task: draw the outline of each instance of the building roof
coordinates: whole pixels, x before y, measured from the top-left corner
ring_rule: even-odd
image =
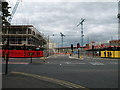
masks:
[[[7,27],[35,27],[32,25],[7,25],[9,26],[4,26]]]

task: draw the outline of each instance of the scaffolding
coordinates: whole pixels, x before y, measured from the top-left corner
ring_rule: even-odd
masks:
[[[13,49],[17,50],[22,49],[32,50],[37,48],[38,47],[44,47],[44,46],[47,42],[46,38],[44,38],[44,36],[32,25],[12,25],[8,26],[3,26],[2,31],[2,41],[0,45],[2,45],[4,50],[4,45],[6,44],[8,38],[9,40],[10,47],[9,47],[12,51]]]

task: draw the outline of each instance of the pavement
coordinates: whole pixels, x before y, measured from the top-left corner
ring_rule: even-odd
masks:
[[[66,87],[61,85],[50,82],[43,80],[38,79],[33,77],[22,75],[20,74],[10,73],[7,75],[3,75],[2,78],[3,82],[2,80],[2,85],[3,89],[6,88],[66,88]]]
[[[76,90],[77,87],[77,89],[78,90],[78,89],[89,90],[89,89],[79,85],[69,82],[61,80],[48,77],[34,74],[19,72],[12,72],[6,75],[3,74],[2,77],[2,89],[5,90],[3,89],[19,88],[23,89],[24,87],[24,89],[29,88],[36,89],[51,88],[57,90],[57,89],[61,90],[59,89],[65,90],[69,89],[70,90]]]

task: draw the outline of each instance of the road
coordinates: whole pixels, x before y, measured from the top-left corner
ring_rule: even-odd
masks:
[[[69,56],[65,55],[60,55],[58,56],[52,56],[45,60],[45,62],[42,60],[38,58],[37,59],[33,59],[33,63],[30,64],[30,59],[23,59],[23,60],[19,58],[17,59],[10,59],[11,63],[13,61],[19,62],[23,62],[20,64],[16,63],[18,64],[13,63],[9,64],[9,72],[7,73],[16,72],[26,73],[30,74],[44,76],[52,78],[59,80],[61,80],[69,82],[88,88],[118,88],[118,60],[115,59],[115,60],[98,59],[88,58],[78,59],[80,60],[73,58],[69,58]],[[4,73],[5,65],[5,64],[3,64],[3,71]]]

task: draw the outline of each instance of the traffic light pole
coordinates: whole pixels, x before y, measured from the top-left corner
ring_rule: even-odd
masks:
[[[73,49],[72,51],[72,57],[73,55]]]
[[[92,55],[94,58],[94,45],[92,45]]]
[[[32,62],[32,54],[31,56],[31,64]]]
[[[50,39],[50,36],[48,34],[48,53],[47,58],[49,56],[50,50],[49,52],[49,48],[50,44],[49,46],[50,41],[49,43]]]
[[[8,1],[7,3],[5,0],[3,1],[2,2],[2,24],[3,26],[7,25],[11,25],[10,24],[7,19],[8,16],[11,16],[9,10],[7,10],[11,7],[8,7],[9,3],[8,5]],[[9,54],[9,36],[7,38],[7,43],[5,45],[5,52],[6,50],[5,55],[6,63],[5,70],[5,74],[6,76],[8,72],[8,68]],[[9,34],[9,32],[7,33]]]
[[[78,59],[80,57],[79,50],[78,48]]]
[[[73,56],[73,44],[71,44],[71,56]]]
[[[5,71],[5,75],[7,75],[8,71],[8,67],[9,55],[8,57],[9,54],[7,52],[6,57],[6,66]]]
[[[8,50],[8,51],[5,52],[6,63],[5,74],[6,76],[8,72],[8,67],[9,55],[9,37],[7,39],[7,43],[5,49]]]
[[[32,57],[33,53],[30,53],[31,59],[31,64],[32,62]]]
[[[79,52],[80,46],[80,45],[81,44],[77,43],[78,55],[78,59],[80,56]]]

